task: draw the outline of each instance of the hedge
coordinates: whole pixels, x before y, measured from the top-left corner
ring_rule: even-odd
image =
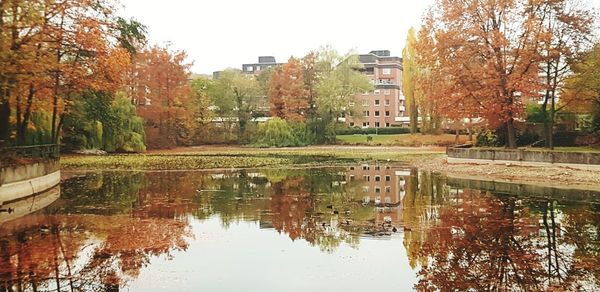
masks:
[[[337,135],[351,135],[360,134],[364,135],[383,134],[406,134],[410,133],[410,128],[396,127],[387,127],[385,128],[349,128],[341,129],[337,130]]]

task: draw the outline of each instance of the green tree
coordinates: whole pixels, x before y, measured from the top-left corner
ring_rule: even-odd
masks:
[[[145,137],[142,119],[136,115],[135,107],[131,103],[129,97],[120,92],[114,95],[104,92],[87,91],[81,96],[75,99],[70,112],[65,117],[64,126],[66,147],[72,149],[102,149],[109,152],[121,151],[126,152],[142,152],[146,150],[144,142]]]
[[[192,113],[192,118],[193,124],[191,127],[194,134],[193,140],[197,142],[207,142],[206,138],[212,136],[210,133],[212,130],[212,122],[214,117],[214,113],[211,109],[212,101],[210,97],[210,89],[214,84],[213,80],[204,77],[200,77],[193,80],[191,84],[191,96],[190,101],[186,106],[188,111]]]
[[[336,51],[328,47],[320,49],[317,55],[317,62],[316,66],[320,72],[320,77],[315,87],[316,95],[315,103],[317,110],[318,129],[316,139],[318,143],[331,143],[335,142],[336,133],[335,130],[339,118],[353,113],[350,105],[354,102],[354,96],[358,93],[374,89],[368,77],[358,71],[362,65],[358,59],[357,55],[350,53],[342,56]]]
[[[261,98],[261,93],[259,84],[254,76],[244,74],[238,70],[229,69],[222,72],[219,78],[209,90],[215,110],[215,115],[230,127],[233,123],[237,124],[237,132],[238,142],[243,143],[247,141],[246,130],[249,122],[251,121],[253,112],[257,109]]]

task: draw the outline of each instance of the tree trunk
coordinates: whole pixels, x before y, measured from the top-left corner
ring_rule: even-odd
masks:
[[[459,144],[459,139],[460,135],[458,127],[456,130],[455,128],[455,142],[453,143],[458,144]]]
[[[554,92],[553,91],[551,102],[550,117],[548,122],[549,126],[548,141],[548,146],[552,151],[554,148],[554,136],[553,138],[554,132],[554,128],[556,109],[556,105],[554,96],[555,96]]]
[[[31,111],[33,101],[33,97],[35,94],[35,88],[31,85],[30,85],[25,112],[23,113],[23,117],[21,123],[21,129],[20,129],[22,137],[24,140],[26,137],[28,124],[29,122],[32,110]]]
[[[467,129],[468,135],[468,139],[469,141],[473,141],[473,133],[470,127],[465,128]]]
[[[513,118],[511,118],[506,122],[507,132],[507,148],[512,149],[517,149],[516,132],[514,126],[514,122]]]
[[[411,102],[411,111],[410,118],[411,134],[416,134],[418,131],[418,108],[416,102],[413,97],[413,99]]]
[[[19,92],[16,96],[16,104],[15,108],[16,112],[15,111],[16,119],[16,133],[17,133],[16,137],[16,141],[17,145],[24,145],[24,139],[23,134],[21,131],[22,127],[21,122],[22,124],[22,120],[21,99],[21,95]]]
[[[8,99],[4,100],[0,100],[0,144],[6,143],[8,140],[10,136],[10,126],[9,124],[11,112],[10,104],[8,100]]]
[[[58,95],[59,81],[58,72],[55,77],[54,91],[53,96],[53,108],[52,112],[51,129],[51,140],[56,142],[58,134],[57,128],[58,110]]]

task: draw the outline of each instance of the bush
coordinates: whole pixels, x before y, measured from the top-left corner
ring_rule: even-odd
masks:
[[[309,144],[311,137],[310,133],[307,131],[304,123],[289,123],[286,121],[279,118],[273,118],[263,124],[259,125],[258,129],[252,140],[252,146],[259,147],[285,147],[304,146]]]
[[[147,149],[144,143],[145,137],[143,121],[136,113],[135,106],[131,104],[130,99],[122,93],[118,93],[114,97],[111,93],[88,91],[81,96],[75,99],[70,112],[65,118],[64,125],[64,137],[63,141],[66,149],[71,150],[100,149],[109,152],[143,152]]]
[[[409,128],[398,127],[376,128],[359,128],[353,127],[355,128],[347,128],[341,129],[337,131],[337,135],[353,135],[357,134],[368,135],[379,134],[383,135],[388,134],[407,134],[411,132]]]
[[[476,147],[499,147],[507,145],[506,127],[502,127],[495,130],[483,130],[477,134]],[[529,132],[523,133],[517,130],[516,136],[517,142],[517,146],[529,146],[539,141],[540,139],[539,135]]]
[[[500,146],[499,144],[498,137],[495,133],[494,131],[485,130],[481,130],[477,135],[476,142],[476,146],[479,147],[495,147]]]

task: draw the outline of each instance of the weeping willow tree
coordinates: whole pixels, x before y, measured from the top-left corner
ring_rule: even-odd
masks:
[[[144,143],[145,137],[142,119],[136,115],[135,107],[131,104],[130,99],[123,93],[112,94],[104,92],[88,91],[74,101],[69,114],[65,117],[63,142],[67,148],[72,150],[93,149],[100,149],[109,152],[142,152],[147,149]]]

